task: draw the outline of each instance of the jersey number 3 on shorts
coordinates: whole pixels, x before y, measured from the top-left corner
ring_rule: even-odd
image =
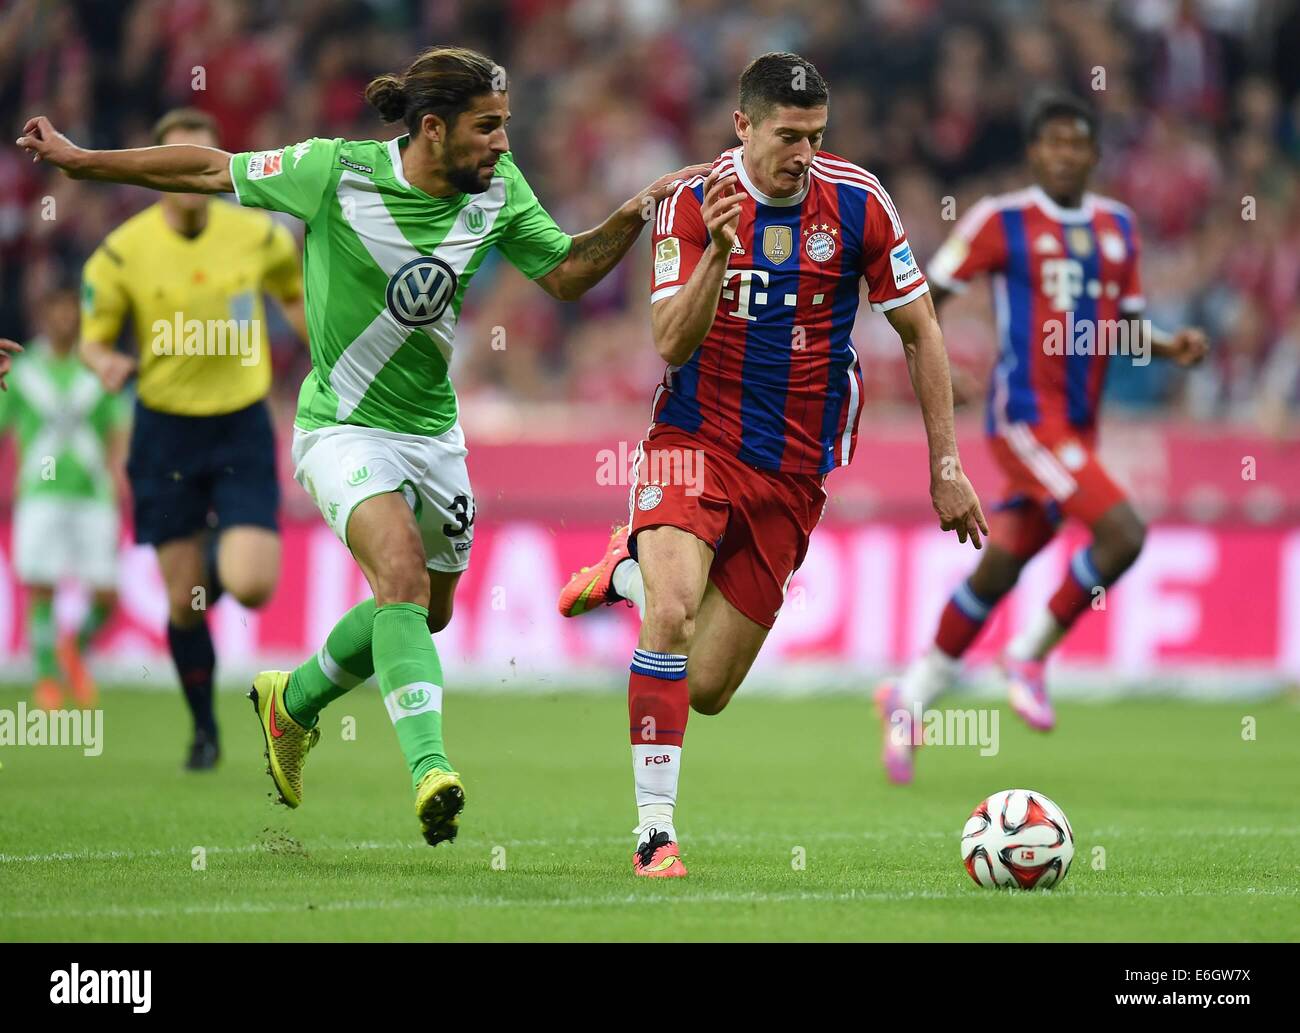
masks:
[[[464,534],[474,522],[475,514],[471,509],[468,497],[464,495],[457,495],[452,501],[449,506],[453,516],[457,517],[458,523],[454,524],[450,523],[444,524],[443,533],[449,538],[455,538]]]

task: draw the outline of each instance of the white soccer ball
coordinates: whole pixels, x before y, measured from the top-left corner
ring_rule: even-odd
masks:
[[[961,854],[966,870],[978,885],[989,888],[1011,886],[1023,889],[1049,888],[1065,878],[1074,855],[1073,833],[1064,812],[1048,797],[1033,790],[1011,789],[993,794],[975,808],[965,826],[961,841]]]

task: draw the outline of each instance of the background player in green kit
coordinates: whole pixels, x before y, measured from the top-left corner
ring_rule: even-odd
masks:
[[[28,121],[18,145],[76,177],[132,183],[158,189],[198,192],[235,191],[242,204],[290,213],[307,223],[304,269],[312,368],[300,391],[293,449],[296,475],[362,569],[375,595],[343,616],[317,654],[293,672],[264,672],[252,688],[268,748],[269,767],[283,801],[296,808],[302,800],[301,765],[318,737],[319,710],[374,673],[415,784],[417,815],[430,845],[454,838],[465,791],[444,750],[441,719],[442,671],[430,633],[447,626],[454,594],[472,547],[474,511],[456,397],[447,373],[464,290],[492,248],[555,297],[575,300],[607,274],[626,253],[675,181],[708,171],[698,165],[664,176],[614,211],[601,226],[573,238],[557,228],[510,157],[506,126],[510,116],[505,71],[476,51],[437,47],[421,54],[403,74],[380,76],[365,94],[386,121],[404,123],[408,134],[387,142],[313,139],[272,151],[231,155],[207,146],[173,146],[93,153],[74,146],[42,116]]]
[[[27,344],[0,394],[0,431],[11,429],[17,438],[18,456],[11,562],[27,596],[29,641],[36,675],[34,697],[38,705],[52,710],[62,706],[67,688],[79,706],[93,706],[95,689],[82,661],[82,651],[111,614],[115,601],[119,523],[112,469],[120,465],[130,411],[118,397],[108,394],[78,358],[79,302],[76,288],[60,286],[47,294],[42,305],[42,334]],[[53,602],[60,581],[77,578],[92,594],[81,627],[57,640]]]

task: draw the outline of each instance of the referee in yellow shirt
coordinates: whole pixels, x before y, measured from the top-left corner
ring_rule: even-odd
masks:
[[[114,230],[88,260],[84,269],[81,347],[83,359],[109,391],[117,391],[138,370],[137,395],[127,471],[132,490],[135,540],[155,546],[169,601],[168,643],[195,726],[186,768],[210,770],[219,758],[218,732],[213,708],[214,650],[205,614],[223,590],[250,608],[266,603],[275,589],[280,563],[276,445],[266,398],[272,380],[263,296],[270,293],[305,342],[300,261],[291,233],[266,214],[202,195],[170,193]],[[214,121],[201,111],[180,108],[165,115],[154,128],[155,143],[218,146]],[[114,349],[126,320],[132,322],[138,359]]]

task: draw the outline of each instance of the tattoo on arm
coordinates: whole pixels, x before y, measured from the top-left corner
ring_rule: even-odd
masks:
[[[641,230],[642,225],[639,221],[636,225],[620,226],[604,226],[591,231],[575,239],[569,254],[569,260],[586,265],[590,264],[600,267],[611,261],[616,261],[624,255]]]

